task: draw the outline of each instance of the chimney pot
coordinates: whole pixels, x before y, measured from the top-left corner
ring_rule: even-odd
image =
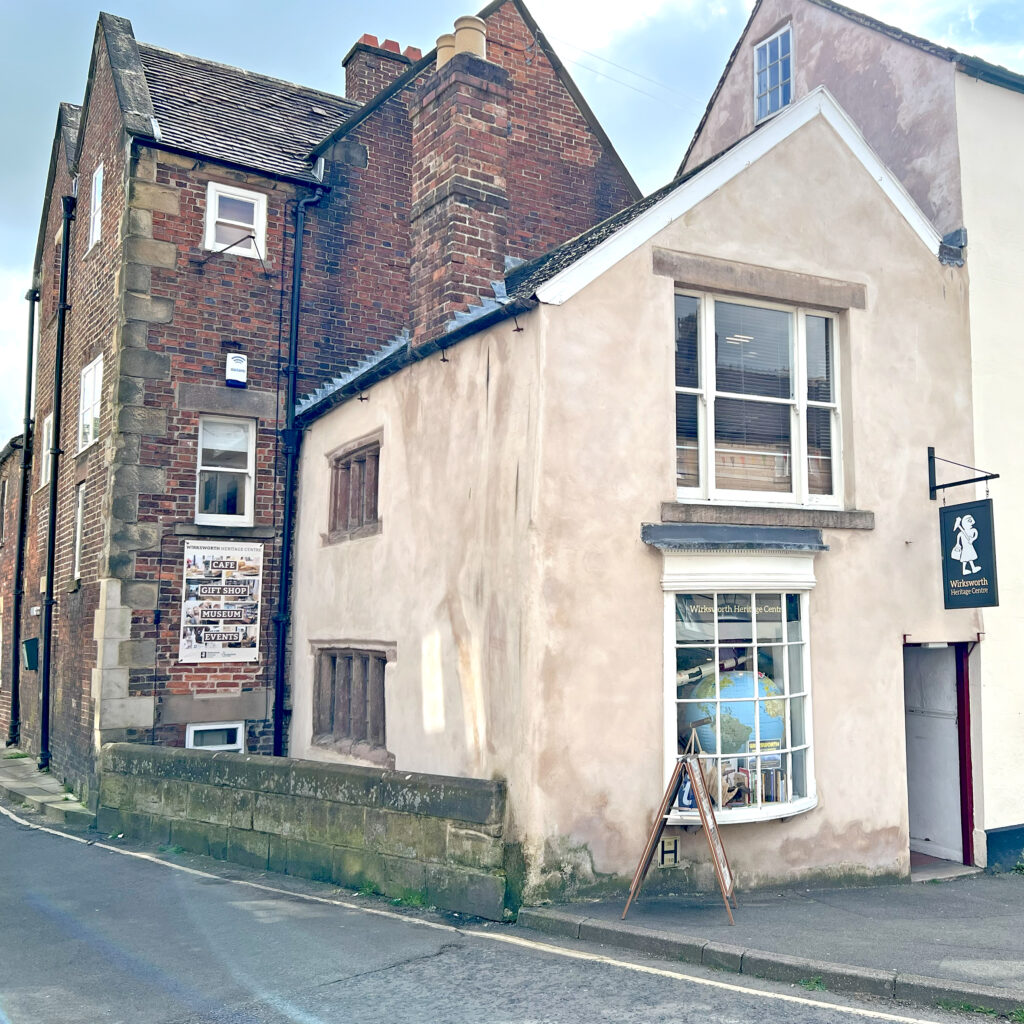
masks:
[[[455,19],[455,53],[467,52],[486,60],[486,23],[481,19],[475,16],[468,15]]]
[[[403,55],[410,59],[410,61],[416,62],[422,59],[422,52],[420,48],[412,46],[407,46],[403,52]]]
[[[437,54],[436,63],[438,70],[442,67],[454,56],[455,50],[455,36],[451,33],[447,33],[438,37],[437,42]]]
[[[401,49],[399,43],[392,39],[386,39],[380,47],[391,52],[400,53]]]
[[[375,35],[365,32],[359,40],[359,43],[375,47],[379,47],[378,39]]]

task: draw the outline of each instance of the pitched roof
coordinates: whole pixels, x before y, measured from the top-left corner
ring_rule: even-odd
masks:
[[[585,121],[617,168],[631,194],[638,199],[642,194],[601,125],[525,4],[522,0],[492,0],[477,15],[485,20],[508,2],[513,3],[517,12],[534,38]],[[328,134],[320,137],[310,153],[313,158],[321,156],[336,142],[353,130],[389,99],[404,89],[424,72],[433,67],[437,52],[435,48],[424,55],[366,104],[356,105],[350,116]]]
[[[591,281],[742,172],[785,139],[818,116],[824,119],[848,147],[928,249],[942,260],[942,239],[896,177],[882,164],[851,119],[822,85],[709,161],[678,178],[654,194],[506,277],[509,295],[523,301],[528,295],[548,304],[561,304]]]
[[[815,5],[835,13],[865,27],[939,58],[956,64],[958,69],[982,80],[1024,93],[1024,77],[1004,67],[938,44],[907,32],[832,0],[807,0]],[[692,150],[703,130],[712,109],[737,58],[744,40],[762,4],[762,0],[756,0],[746,23],[724,67],[678,169],[678,173],[682,172]]]
[[[74,174],[74,164],[83,108],[67,102],[60,102],[58,110],[58,114],[46,181],[42,211],[33,266],[34,272],[34,280],[33,287],[38,287],[50,205],[53,198],[53,188],[57,173],[58,161],[62,159],[70,176]]]
[[[313,181],[309,155],[316,143],[360,106],[342,97],[218,63],[139,43],[138,51],[150,91],[161,144],[272,174]]]

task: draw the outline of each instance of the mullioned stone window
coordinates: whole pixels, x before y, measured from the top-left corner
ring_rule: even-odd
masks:
[[[313,743],[363,760],[393,766],[393,757],[386,748],[385,697],[385,672],[387,653],[381,650],[350,648],[326,648],[318,651],[313,706]]]

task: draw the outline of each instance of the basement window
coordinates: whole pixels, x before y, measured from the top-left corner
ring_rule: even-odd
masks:
[[[222,251],[254,258],[262,258],[266,251],[266,195],[217,182],[209,182],[207,193],[207,208],[204,247],[209,250]]]
[[[386,750],[385,705],[385,668],[388,658],[385,650],[346,648],[328,648],[317,651],[316,679],[314,691],[312,731],[314,744],[377,763],[389,763],[390,757]]]
[[[220,722],[196,724],[187,724],[186,729],[186,748],[207,750],[244,752],[245,724],[243,720],[236,722]]]
[[[792,101],[792,33],[790,25],[782,29],[755,47],[754,82],[755,116],[758,123],[777,113]]]

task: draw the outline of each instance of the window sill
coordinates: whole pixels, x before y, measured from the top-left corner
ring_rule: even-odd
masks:
[[[376,535],[382,533],[382,520],[378,519],[372,523],[366,524],[350,530],[333,532],[321,535],[322,546],[327,546],[348,541]]]
[[[754,505],[726,505],[710,503],[664,502],[661,506],[661,519],[663,523],[694,523],[731,525],[807,527],[821,529],[848,529],[873,530],[875,525],[874,513],[869,511],[829,509],[811,506],[793,507]]]
[[[220,247],[215,247],[208,245],[204,245],[204,251],[218,257],[227,256],[235,256],[255,260],[261,260],[259,253]],[[266,244],[261,240],[256,240],[261,252]],[[270,266],[269,261],[263,261],[269,270]]]
[[[183,523],[179,522],[174,524],[173,533],[178,536],[193,537],[219,537],[265,539],[273,539],[276,535],[276,528],[271,525],[260,525],[240,524],[232,526],[195,523]]]
[[[87,444],[79,447],[76,453],[76,459],[87,454],[98,445],[100,438],[96,437]]]
[[[764,805],[760,807],[750,806],[723,810],[715,809],[715,820],[720,825],[749,823],[784,819],[808,812],[817,806],[817,797],[810,797],[789,802]],[[701,825],[699,811],[681,811],[673,808],[668,817],[667,825]]]
[[[394,769],[395,765],[394,755],[385,748],[372,746],[364,741],[356,741],[346,738],[337,738],[328,734],[313,735],[311,742],[312,746],[336,754],[348,757],[354,763]]]

